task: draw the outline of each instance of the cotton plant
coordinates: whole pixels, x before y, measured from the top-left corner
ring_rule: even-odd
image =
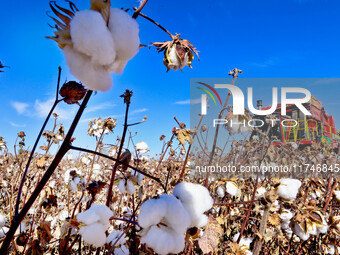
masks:
[[[113,215],[113,213],[106,205],[96,204],[92,204],[90,208],[84,212],[80,213],[76,216],[76,221],[78,222],[79,232],[84,241],[97,247],[101,247],[105,244],[107,239],[105,231],[106,232],[110,225],[110,219]]]
[[[244,115],[235,115],[234,116],[233,111],[229,111],[226,116],[225,118],[227,121],[226,125],[225,123],[225,128],[228,130],[230,135],[239,134],[239,133],[243,134],[248,132],[252,130],[252,128],[248,125],[248,121],[249,121],[252,119],[250,114],[249,111],[245,110],[246,114]]]
[[[141,154],[142,155],[148,153],[150,150],[148,146],[145,142],[142,141],[138,143],[135,146],[135,150]]]
[[[241,237],[239,244],[239,249],[244,252],[243,253],[247,255],[251,255],[253,253],[250,250],[250,246],[253,241],[253,238],[249,237]],[[236,233],[233,238],[233,242],[236,243],[240,235],[240,233]]]
[[[277,189],[277,192],[280,197],[285,200],[295,200],[299,190],[302,184],[300,180],[287,178],[288,179],[280,179],[279,181],[279,185]]]
[[[294,215],[295,214],[291,212],[291,211],[287,209],[283,209],[280,215],[279,216],[281,220],[281,228],[284,230],[286,230],[290,228],[290,222]]]
[[[122,73],[128,61],[132,59],[138,52],[140,43],[139,34],[139,25],[130,15],[123,10],[114,8],[110,8],[110,1],[92,0],[90,9],[79,11],[75,6],[70,4],[70,10],[59,7],[56,3],[50,5],[52,10],[60,20],[54,19],[56,22],[54,36],[47,38],[54,40],[63,51],[66,61],[71,73],[84,84],[87,88],[97,91],[106,91],[110,89],[112,85],[112,80],[111,73]]]

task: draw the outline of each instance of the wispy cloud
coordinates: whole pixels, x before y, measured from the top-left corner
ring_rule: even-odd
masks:
[[[29,104],[21,102],[12,101],[11,104],[14,109],[19,113],[17,114],[24,114],[27,110],[27,109],[29,106]]]
[[[199,98],[195,99],[191,99],[180,101],[174,102],[174,104],[181,105],[195,104],[199,104],[201,101],[201,99]]]
[[[26,127],[26,124],[17,124],[11,121],[10,120],[9,124],[14,127]]]
[[[93,106],[89,107],[86,109],[86,113],[96,112],[97,111],[101,110],[110,109],[117,105],[116,104],[109,102],[103,102],[103,103]]]
[[[49,112],[54,102],[54,98],[52,98],[45,101],[41,101],[37,98],[34,104],[34,108],[33,112],[30,113],[30,116],[36,116],[40,118],[45,118]],[[63,106],[58,105],[55,110],[54,112],[59,115],[59,118],[62,119],[67,120],[72,118],[75,113],[75,108],[71,106],[68,105],[67,108],[61,107]]]

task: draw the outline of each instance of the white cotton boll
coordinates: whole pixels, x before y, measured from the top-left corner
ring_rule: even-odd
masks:
[[[296,199],[297,194],[299,189],[300,188],[302,183],[299,180],[295,179],[291,179],[287,178],[289,179],[281,179],[279,180],[280,184],[277,191],[279,196],[284,199],[288,200],[292,200]]]
[[[220,198],[223,198],[225,196],[225,192],[223,188],[221,187],[223,186],[219,186],[217,189],[217,193]]]
[[[336,190],[338,191],[334,191],[335,199],[340,202],[340,190]]]
[[[106,66],[106,70],[111,73],[121,74],[124,70],[127,63],[128,62],[123,60],[117,59],[116,58],[115,62],[114,62],[110,65]]]
[[[139,35],[139,26],[135,19],[134,19],[128,14],[123,10],[115,8],[111,8],[110,17],[108,27],[110,31],[115,45],[116,53],[116,60],[128,61],[134,57],[138,53],[139,49],[140,42]]]
[[[180,182],[174,189],[173,194],[179,198],[183,204],[184,208],[187,210],[191,218],[191,222],[190,226],[192,227],[196,226],[197,227],[204,227],[207,223],[208,219],[204,212],[208,211],[213,205],[213,200],[209,193],[209,191],[202,185],[185,182]]]
[[[128,179],[126,183],[126,192],[129,194],[134,194],[135,192],[135,188],[136,190],[134,183],[130,180]]]
[[[7,221],[5,215],[0,215],[0,228],[5,226],[5,225]]]
[[[258,188],[256,191],[256,195],[255,193],[256,198],[264,197],[262,196],[268,191],[263,187]]]
[[[328,225],[325,219],[323,218],[322,224],[318,224],[317,227],[317,234],[321,233],[323,234],[327,233],[328,229]]]
[[[289,222],[293,217],[294,215],[295,214],[286,209],[285,208],[279,216],[280,218],[283,222]]]
[[[99,204],[92,204],[89,210],[93,210],[100,218],[99,222],[100,222],[105,226],[109,227],[109,221],[112,216],[113,216],[113,212],[105,205]]]
[[[155,224],[155,223],[158,224],[165,216],[167,212],[167,205],[165,200],[163,199],[149,199],[142,204],[138,218],[138,222],[141,227],[143,228],[147,228]]]
[[[242,237],[239,243],[239,246],[245,246],[249,249],[251,242],[252,244],[253,238],[249,237]],[[237,242],[238,239],[240,235],[240,233],[236,233],[238,234],[235,234],[233,238],[233,242]]]
[[[233,196],[237,196],[239,194],[239,190],[237,185],[236,184],[236,183],[229,181],[226,184],[226,192]]]
[[[87,210],[83,212],[78,214],[77,217],[77,221],[80,222],[85,223],[87,225],[95,223],[99,221],[100,220],[100,216],[98,215],[96,211],[88,209],[89,210]]]
[[[110,74],[101,66],[92,64],[90,58],[85,55],[78,52],[73,49],[69,46],[65,46],[63,50],[67,64],[70,69],[70,72],[78,79],[88,88],[95,91],[102,91],[104,92],[110,89],[112,85],[112,78]]]
[[[118,188],[121,193],[125,193],[126,191],[126,185],[125,187],[126,180],[125,179],[121,179],[118,184]]]
[[[326,248],[325,246],[324,249],[325,254],[335,254],[335,249],[334,245],[327,244]]]
[[[146,245],[150,247],[157,253],[161,255],[166,254],[172,253],[176,254],[184,250],[185,244],[184,236],[183,234],[179,234],[176,232],[163,226],[152,226],[145,235],[141,237],[141,243],[145,243]]]
[[[191,220],[189,214],[182,204],[180,200],[175,197],[175,196],[171,195],[163,194],[165,195],[161,195],[159,199],[164,200],[166,201],[167,207],[167,211],[164,219],[164,223],[169,226],[175,231],[178,233],[185,233],[190,224]]]
[[[129,255],[130,253],[129,254],[129,249],[124,245],[120,246],[119,248],[115,248],[114,255]]]
[[[116,243],[116,247],[117,246],[122,245],[126,242],[125,237],[126,235],[122,233],[124,232],[113,230],[109,235],[106,240],[106,243],[109,244],[113,244]],[[117,243],[116,242],[119,237],[120,237],[120,238]],[[122,237],[119,236],[123,235],[122,236]]]
[[[90,57],[93,64],[98,65],[107,65],[113,63],[116,56],[115,48],[113,39],[110,32],[107,27],[105,21],[99,12],[91,10],[85,10],[76,12],[70,24],[70,31],[74,49]]]
[[[82,237],[84,241],[97,247],[100,247],[104,245],[106,241],[106,236],[105,232],[106,230],[102,224],[98,223],[94,223],[89,225],[83,226],[79,229],[79,233]]]
[[[140,142],[138,143],[137,143],[135,147],[136,151],[137,151],[141,154],[144,154],[149,152],[149,148],[147,144],[144,142]]]
[[[304,241],[305,241],[310,237],[310,233],[306,232],[300,227],[298,223],[295,222],[294,225],[294,232],[298,237]]]
[[[81,162],[85,164],[85,165],[89,165],[91,162],[91,160],[87,157],[82,157],[81,160]]]
[[[9,230],[9,228],[7,227],[0,227],[0,238],[3,238]]]
[[[101,170],[101,168],[100,164],[97,164],[97,163],[93,165],[93,170],[98,170],[96,171]]]

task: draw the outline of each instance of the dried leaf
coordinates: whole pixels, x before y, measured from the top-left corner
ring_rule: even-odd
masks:
[[[199,240],[198,242],[200,247],[204,254],[206,254],[210,252],[214,252],[215,248],[218,246],[220,237],[222,235],[223,231],[223,230],[218,221],[212,217],[209,217],[208,225],[206,227],[205,231],[203,235]]]

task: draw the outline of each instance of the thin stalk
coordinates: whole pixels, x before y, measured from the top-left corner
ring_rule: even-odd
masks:
[[[36,140],[31,152],[24,172],[22,177],[18,192],[17,197],[15,208],[15,216],[17,216],[19,211],[19,207],[22,191],[24,183],[26,179],[27,174],[29,169],[30,164],[42,134],[49,120],[49,119],[58,103],[62,100],[58,100],[58,96],[60,80],[61,72],[61,67],[59,67],[58,70],[58,80],[57,85],[56,98],[54,103],[50,111],[45,120]]]
[[[124,126],[122,138],[120,142],[120,146],[118,152],[117,158],[119,159],[123,148],[127,130],[128,126],[127,124],[129,107],[130,106],[130,102],[127,102],[126,104],[126,108]],[[106,204],[109,208],[110,206],[110,205],[112,197],[112,190],[115,177],[118,166],[119,165],[118,162],[116,162],[113,168],[111,176],[110,185],[109,184],[107,199]]]

